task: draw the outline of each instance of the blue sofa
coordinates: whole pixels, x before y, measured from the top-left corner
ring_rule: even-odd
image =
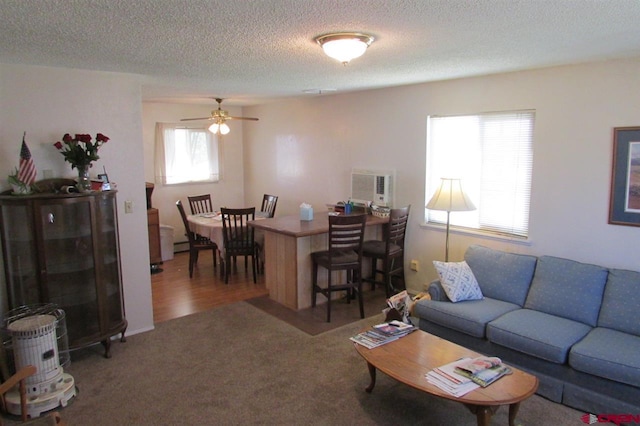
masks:
[[[540,386],[537,393],[551,400],[590,413],[640,414],[640,272],[606,268],[557,257],[513,254],[475,245],[468,248],[465,258],[483,294],[483,299],[452,303],[447,297],[439,281],[431,283],[428,290],[432,300],[421,299],[413,308],[421,329],[481,353],[501,357],[504,361],[539,377]]]

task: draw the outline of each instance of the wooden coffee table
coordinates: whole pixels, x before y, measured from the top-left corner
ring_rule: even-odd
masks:
[[[538,386],[537,377],[512,367],[513,373],[503,377],[487,387],[474,390],[460,397],[451,395],[428,382],[425,376],[432,369],[464,357],[476,357],[480,354],[448,341],[420,330],[417,330],[409,335],[392,342],[373,349],[369,349],[354,343],[357,352],[366,360],[371,378],[371,382],[365,391],[371,393],[375,385],[377,369],[400,382],[432,395],[462,403],[476,416],[478,425],[482,426],[489,425],[491,417],[501,405],[509,405],[509,425],[513,426],[521,402],[535,393]]]

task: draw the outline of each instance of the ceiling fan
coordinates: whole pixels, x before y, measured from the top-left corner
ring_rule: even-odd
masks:
[[[230,129],[226,123],[227,120],[245,120],[258,121],[258,118],[250,117],[246,117],[230,116],[227,111],[221,109],[222,98],[214,98],[218,104],[218,110],[211,110],[211,117],[191,118],[181,119],[181,121],[212,120],[213,122],[209,129],[212,133],[225,135],[229,133]]]

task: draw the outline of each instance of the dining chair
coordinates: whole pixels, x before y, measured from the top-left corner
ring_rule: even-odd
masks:
[[[327,322],[331,321],[331,301],[333,292],[342,291],[347,291],[347,304],[353,297],[353,291],[357,292],[361,319],[364,318],[364,311],[362,295],[362,249],[366,219],[366,214],[353,215],[329,216],[328,250],[319,251],[311,253],[313,265],[312,278],[312,307],[316,306],[317,292],[327,297]],[[328,270],[327,288],[319,287],[317,278],[319,265]],[[346,271],[345,283],[333,284],[333,271]]]
[[[409,215],[411,205],[408,206],[390,210],[389,221],[384,227],[384,240],[368,240],[364,242],[362,251],[363,257],[371,259],[371,276],[362,280],[371,283],[373,290],[376,284],[384,285],[387,298],[399,291],[392,285],[392,276],[401,276],[404,280],[404,247],[406,231]],[[382,275],[382,281],[375,280],[377,273]],[[381,269],[378,269],[378,261],[382,261]]]
[[[274,217],[278,199],[278,196],[268,194],[264,194],[261,206],[260,214],[268,218],[272,218]],[[264,256],[264,234],[261,232],[256,232],[256,245],[258,256],[257,264],[259,273],[263,274],[265,261]]]
[[[257,283],[256,272],[257,274],[257,264],[256,247],[254,237],[254,227],[248,226],[247,222],[255,219],[255,206],[248,208],[221,208],[221,213],[223,225],[224,257],[224,271],[225,283],[228,283],[231,266],[231,259],[235,261],[238,256],[244,256],[245,260],[245,270],[247,270],[248,259],[251,258],[252,271],[254,283]]]
[[[210,194],[202,194],[204,195],[192,196],[187,196],[190,206],[191,210],[191,214],[211,213],[213,210],[211,196]]]
[[[260,211],[267,214],[267,217],[271,218],[274,217],[278,199],[278,196],[268,194],[264,194]]]
[[[197,264],[199,252],[205,250],[212,250],[213,254],[213,259],[214,269],[216,269],[218,248],[216,244],[209,239],[201,236],[191,231],[184,208],[181,201],[179,199],[176,203],[185,228],[185,233],[188,239],[189,247],[189,277],[193,277],[193,270],[195,265]]]

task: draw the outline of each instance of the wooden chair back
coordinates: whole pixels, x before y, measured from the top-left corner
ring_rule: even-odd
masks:
[[[386,231],[387,235],[386,242],[386,253],[389,254],[390,248],[394,245],[403,249],[404,247],[406,232],[410,210],[411,204],[402,208],[392,209],[390,213],[390,219]]]
[[[211,196],[210,194],[202,194],[204,195],[193,196],[189,196],[188,199],[190,206],[191,210],[191,214],[211,213],[213,210]]]
[[[261,207],[261,212],[267,213],[270,218],[274,217],[278,199],[278,196],[268,194],[264,194]]]
[[[190,229],[189,223],[183,206],[181,201],[179,200],[175,203],[178,209],[185,229],[185,234],[188,238],[189,246],[192,247],[195,245],[196,239],[195,235]]]
[[[362,248],[364,236],[366,220],[366,215],[362,214],[360,215],[349,215],[329,216],[329,234],[328,238],[329,242],[328,265],[328,269],[334,270],[341,269],[351,269],[360,268],[362,261]],[[358,255],[354,260],[351,255],[348,262],[340,261],[345,258],[345,253],[352,253],[353,251]]]

